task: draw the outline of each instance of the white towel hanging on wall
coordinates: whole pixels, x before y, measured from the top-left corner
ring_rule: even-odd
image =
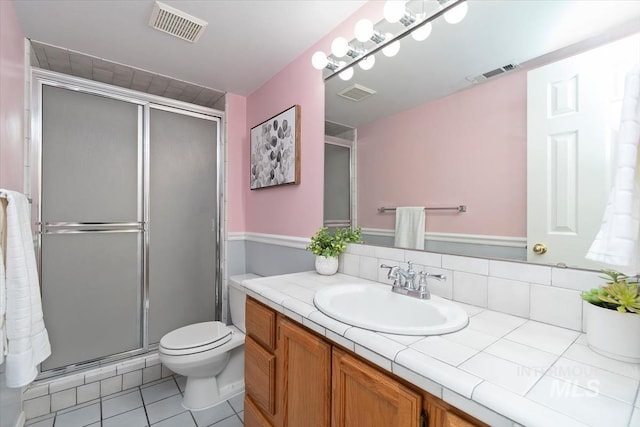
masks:
[[[5,259],[4,254],[6,251],[6,210],[7,200],[5,194],[0,194],[0,364],[4,363],[4,359],[7,348],[6,333],[6,324],[5,320],[6,314],[6,291],[5,268]]]
[[[618,140],[616,173],[614,182],[605,211],[601,227],[585,258],[611,265],[625,274],[632,275],[637,274],[640,263],[640,163],[638,147],[640,143],[640,65],[636,65],[626,76],[621,118]]]
[[[396,210],[396,217],[395,240],[394,246],[409,249],[424,249],[425,223],[425,207],[398,207]]]
[[[32,382],[37,374],[37,365],[46,359],[51,353],[50,344],[47,331],[44,325],[37,268],[30,223],[29,206],[27,198],[21,193],[0,189],[8,201],[6,219],[7,230],[6,259],[5,270],[2,282],[6,289],[6,303],[5,322],[7,343],[6,356],[6,385],[13,388],[22,387]]]

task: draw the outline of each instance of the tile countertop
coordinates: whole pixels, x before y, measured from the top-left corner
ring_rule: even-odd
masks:
[[[335,320],[318,311],[313,303],[314,293],[322,288],[348,283],[369,283],[385,286],[378,283],[342,274],[322,276],[311,271],[241,281],[247,294],[377,365],[493,426],[525,426],[564,427],[577,426],[640,427],[640,364],[623,363],[597,354],[587,347],[585,336],[579,332],[456,302],[469,314],[469,325],[460,331],[445,335],[425,337],[379,333],[351,326]]]

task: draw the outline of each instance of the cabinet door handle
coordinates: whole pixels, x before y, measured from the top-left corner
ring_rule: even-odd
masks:
[[[420,426],[423,427],[428,427],[429,422],[428,421],[428,414],[426,410],[423,410],[420,417]]]

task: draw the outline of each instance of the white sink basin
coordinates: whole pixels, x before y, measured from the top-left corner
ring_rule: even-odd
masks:
[[[468,315],[463,309],[440,297],[433,296],[428,300],[423,300],[391,292],[390,286],[369,284],[346,284],[329,287],[321,290],[315,294],[314,303],[319,310],[328,316],[347,324],[375,331],[405,335],[436,335],[454,332],[463,328],[468,324]]]

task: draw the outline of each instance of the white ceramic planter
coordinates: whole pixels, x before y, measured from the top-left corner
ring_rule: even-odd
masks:
[[[319,255],[315,257],[315,268],[317,272],[322,275],[331,275],[335,274],[338,270],[339,262],[338,257],[327,257]]]
[[[621,313],[616,310],[610,310],[591,304],[586,304],[586,329],[588,345],[593,350],[603,355],[617,360],[634,363],[640,363],[640,319],[640,315],[633,313]]]

